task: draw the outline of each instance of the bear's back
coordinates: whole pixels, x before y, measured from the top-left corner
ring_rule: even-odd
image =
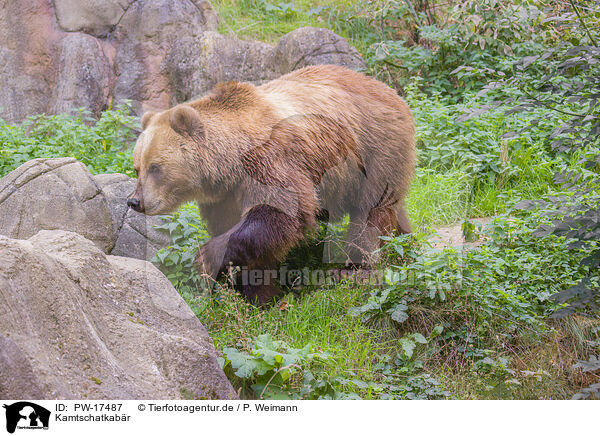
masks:
[[[392,88],[372,78],[352,70],[337,65],[320,65],[306,67],[292,72],[257,88],[258,92],[274,107],[278,108],[280,116],[284,117],[296,115],[315,114],[334,116],[341,114],[359,120],[361,114],[373,114],[379,112],[399,111],[407,115],[411,114],[408,107]]]

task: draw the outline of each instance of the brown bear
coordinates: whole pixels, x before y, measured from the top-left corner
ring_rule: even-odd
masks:
[[[137,211],[150,215],[170,213],[184,202],[195,200],[212,238],[200,249],[196,264],[199,272],[214,278],[231,264],[256,270],[273,270],[291,248],[304,238],[322,216],[336,221],[349,213],[350,223],[346,240],[348,261],[363,262],[379,245],[379,236],[411,232],[403,201],[415,169],[414,122],[408,106],[393,89],[374,79],[340,66],[322,65],[303,68],[260,86],[234,82],[218,85],[212,93],[197,100],[181,104],[160,113],[148,112],[142,116],[142,131],[134,148],[134,164],[138,179],[136,189],[128,199],[128,205]],[[263,303],[279,292],[274,283],[242,284],[241,292],[252,301]]]

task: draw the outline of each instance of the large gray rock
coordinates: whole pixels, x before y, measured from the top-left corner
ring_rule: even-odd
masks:
[[[279,75],[272,62],[273,46],[261,42],[241,40],[237,38],[223,35],[212,31],[207,31],[199,38],[183,38],[174,45],[164,63],[164,67],[168,70],[174,91],[172,95],[170,104],[174,105],[200,96],[208,92],[218,83],[232,81],[245,81],[257,83],[274,79]]]
[[[125,46],[117,53],[117,65],[121,62],[127,64],[127,69],[117,83],[116,95],[126,97],[138,103],[138,107],[161,110],[205,94],[219,82],[242,81],[260,84],[305,66],[321,64],[336,64],[357,70],[364,69],[366,65],[357,50],[344,39],[328,29],[307,27],[298,29],[284,36],[276,46],[256,41],[248,41],[220,34],[207,28],[199,35],[182,35],[175,41],[154,32],[149,32],[149,39],[142,50],[138,44]],[[140,25],[135,22],[125,28],[135,28]],[[133,15],[138,19],[142,15]],[[133,13],[128,11],[127,16]]]
[[[17,398],[29,400],[30,399],[43,398],[43,394],[41,390],[35,373],[26,355],[11,338],[6,337],[0,334],[0,395],[4,398]],[[16,392],[17,396],[2,395]],[[0,258],[0,265],[3,259]]]
[[[62,49],[58,63],[58,76],[52,99],[52,113],[68,112],[70,109],[83,107],[88,109],[98,116],[106,106],[110,94],[111,76],[112,68],[102,49],[101,45],[97,39],[83,33],[74,33],[66,36],[62,43]]]
[[[0,326],[0,398],[63,399],[165,399],[196,398],[223,399],[236,397],[234,390],[218,365],[216,352],[206,330],[162,273],[147,261],[106,255],[91,242],[76,233],[57,230],[40,232],[27,240],[12,239],[0,236]]]
[[[346,40],[327,29],[304,27],[291,32],[283,37],[276,46],[256,41],[247,41],[210,31],[204,32],[200,38],[181,38],[172,48],[168,56],[163,63],[163,67],[169,74],[173,91],[170,104],[174,105],[200,96],[208,92],[219,82],[242,81],[260,84],[305,66],[321,64],[335,64],[358,70],[364,69],[366,65],[356,49],[348,44]]]
[[[0,180],[0,234],[19,239],[27,238],[42,230],[51,230],[58,229],[76,232],[90,240],[106,253],[149,260],[159,249],[170,243],[169,237],[154,228],[163,223],[159,217],[151,217],[129,210],[126,204],[127,196],[134,190],[135,181],[122,174],[112,174],[93,176],[85,166],[73,158],[57,158],[55,159],[36,159],[23,164]]]
[[[180,0],[176,2],[169,0],[136,0],[126,11],[115,30],[115,37],[119,42],[115,60],[116,79],[114,89],[114,95],[117,100],[128,99],[133,101],[136,108],[147,108],[164,109],[169,106],[173,90],[164,61],[172,47],[177,46],[182,38],[199,38],[206,30],[216,30],[217,26],[216,14],[208,1]]]
[[[10,122],[19,121],[29,115],[40,113],[55,113],[79,106],[98,112],[98,108],[108,107],[113,100],[132,99],[137,108],[154,106],[167,107],[173,90],[168,82],[168,74],[160,67],[167,53],[178,38],[200,36],[204,30],[217,30],[217,15],[208,0],[58,0],[30,0],[24,1],[0,0],[0,113],[0,117]],[[94,45],[87,38],[93,38]]]
[[[349,44],[344,38],[327,29],[310,27],[304,27],[295,30],[283,36],[275,48],[271,62],[279,74],[284,74],[310,65],[327,64],[334,64],[357,70],[365,68],[366,64],[356,49]]]
[[[24,1],[0,0],[0,117],[10,122],[21,120],[28,115],[47,112],[51,99],[52,88],[56,79],[56,61],[61,35],[53,26],[54,15],[51,2],[47,0],[30,0]]]
[[[93,241],[98,247],[108,253],[113,248],[116,237],[107,203],[98,186],[94,182],[88,169],[81,163],[72,158],[59,158],[57,159],[36,159],[23,164],[0,180],[0,234],[21,239],[32,236],[42,229],[64,229],[73,231]]]

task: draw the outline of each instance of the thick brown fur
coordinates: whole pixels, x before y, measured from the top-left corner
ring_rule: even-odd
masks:
[[[197,266],[200,271],[214,277],[229,264],[258,269],[271,269],[313,228],[324,209],[331,220],[339,220],[347,212],[351,221],[347,238],[349,260],[359,262],[379,245],[378,236],[410,232],[410,225],[403,204],[415,168],[414,123],[409,108],[393,89],[374,79],[339,66],[324,65],[303,68],[259,87],[235,82],[220,85],[209,95],[162,112],[145,114],[142,121],[144,130],[134,149],[134,162],[138,177],[138,185],[131,197],[139,201],[139,210],[152,215],[171,212],[185,201],[196,200],[213,238],[199,251]],[[243,287],[245,296],[262,303],[278,291],[272,285]]]

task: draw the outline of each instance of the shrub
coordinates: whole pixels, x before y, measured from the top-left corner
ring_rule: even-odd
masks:
[[[455,314],[463,313],[465,317],[472,316],[485,326],[497,321],[524,325],[543,330],[543,320],[561,306],[550,298],[566,286],[573,285],[590,271],[588,266],[580,264],[580,260],[596,250],[598,244],[591,242],[582,246],[575,252],[568,249],[571,240],[549,234],[542,238],[534,236],[533,232],[541,225],[550,223],[543,210],[525,211],[513,208],[504,215],[496,218],[482,230],[470,225],[464,227],[467,236],[486,239],[482,245],[465,250],[447,248],[442,250],[421,248],[413,242],[414,235],[386,238],[387,244],[386,249],[390,256],[399,256],[405,263],[389,265],[386,287],[372,290],[368,303],[354,309],[352,313],[366,321],[384,316],[402,324],[410,318],[411,307],[429,307]],[[459,326],[464,316],[460,314],[455,321]]]

